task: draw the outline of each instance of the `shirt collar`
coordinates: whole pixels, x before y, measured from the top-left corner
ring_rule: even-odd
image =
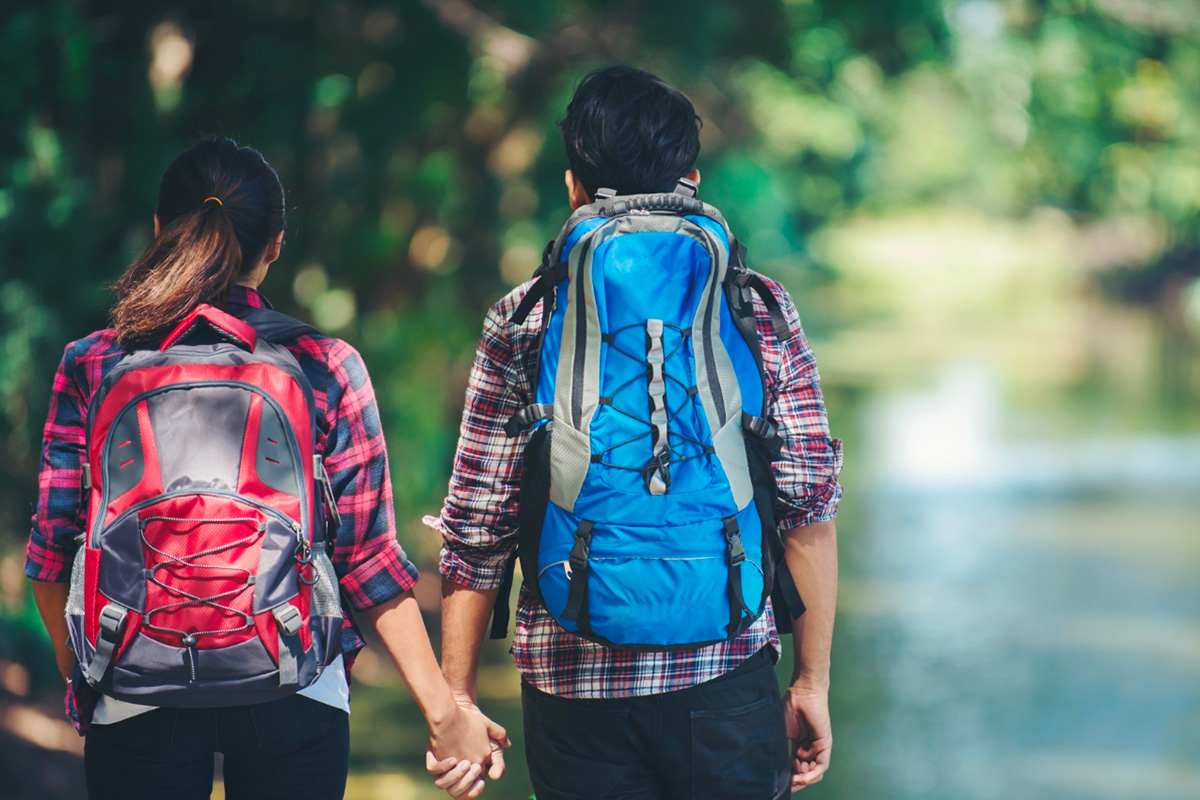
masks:
[[[236,284],[229,291],[226,297],[226,305],[231,310],[237,308],[261,308],[272,309],[273,307],[270,303],[260,292],[255,289],[238,284]]]

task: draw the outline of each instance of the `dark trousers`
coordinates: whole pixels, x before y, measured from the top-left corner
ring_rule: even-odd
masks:
[[[581,800],[588,798],[615,800],[770,800],[788,795],[789,759],[782,702],[770,652],[766,647],[733,672],[685,690],[642,697],[601,700],[558,698],[524,684],[522,693],[526,755],[537,800]]]
[[[211,796],[215,753],[223,753],[225,790],[228,800],[283,798],[293,800],[340,800],[344,794],[348,770],[349,746],[348,716],[345,712],[299,695],[257,705],[212,709],[157,709],[114,724],[92,726],[86,737],[84,762],[90,800],[197,800]]]

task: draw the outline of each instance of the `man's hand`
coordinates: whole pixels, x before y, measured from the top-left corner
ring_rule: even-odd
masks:
[[[484,787],[482,770],[472,770],[470,762],[456,762],[453,758],[438,760],[432,751],[427,753],[427,771],[436,778],[435,786],[445,790],[453,797],[476,798]],[[454,693],[462,712],[482,722],[489,740],[490,750],[486,777],[491,780],[497,780],[504,774],[505,766],[503,749],[512,746],[505,728],[483,715],[469,695]]]
[[[792,749],[791,758],[791,789],[793,793],[820,781],[828,768],[832,746],[832,737],[827,690],[793,686],[788,689],[784,699],[787,734]]]
[[[455,705],[451,712],[430,722],[429,750],[438,761],[452,756],[458,762],[464,761],[485,768],[491,763],[492,749],[482,715]]]
[[[490,767],[486,776],[492,780],[498,780],[505,772],[504,749],[511,746],[506,729],[483,714],[474,700],[469,696],[455,691],[455,698],[461,708],[466,712],[477,715],[483,721],[490,743]]]
[[[511,744],[504,728],[488,718],[479,711],[475,698],[476,672],[484,633],[498,594],[499,589],[475,590],[443,579],[442,588],[442,670],[454,700],[462,711],[480,720],[486,731],[490,751],[486,762],[480,762],[486,769],[486,778],[496,780],[504,774],[505,766],[503,750]],[[466,778],[459,777],[458,782],[443,787],[443,783],[454,779],[446,770],[467,769],[437,759],[427,759],[427,770],[437,778],[435,784],[454,795]],[[484,774],[463,791],[470,797],[475,797],[482,788]]]
[[[830,684],[830,654],[835,616],[838,574],[835,524],[831,519],[791,529],[783,534],[786,548],[786,566],[797,586],[801,588],[807,609],[793,624],[794,669],[791,684],[785,696],[785,712],[788,738],[792,741],[791,788],[793,792],[820,781],[829,765],[832,737],[828,701],[828,688]]]
[[[438,782],[439,787],[451,792],[452,796],[477,796],[482,790],[482,773],[491,765],[493,747],[489,737],[489,727],[478,710],[464,708],[443,676],[429,642],[420,611],[411,590],[367,610],[365,614],[397,668],[425,717],[429,728],[429,764],[444,764],[446,768],[436,773],[440,775],[447,770],[460,770],[451,778]]]

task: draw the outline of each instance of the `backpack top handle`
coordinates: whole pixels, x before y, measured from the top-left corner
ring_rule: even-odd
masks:
[[[676,192],[665,193],[634,195],[619,198],[612,202],[611,214],[618,215],[637,210],[654,211],[665,211],[679,213],[705,213],[704,204],[698,199]]]
[[[206,325],[221,338],[234,344],[249,352],[254,352],[258,338],[256,330],[249,324],[219,309],[207,304],[200,304],[182,320],[162,342],[160,350],[165,350],[180,342],[192,333],[202,324]]]

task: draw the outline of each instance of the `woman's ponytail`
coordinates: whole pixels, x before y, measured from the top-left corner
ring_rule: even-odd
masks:
[[[254,270],[264,252],[284,226],[283,192],[277,176],[258,152],[227,139],[204,139],[174,161],[162,179],[157,212],[160,229],[154,241],[114,284],[117,299],[110,316],[119,341],[127,345],[147,345],[161,338],[199,303],[222,304],[231,286]]]
[[[216,203],[208,202],[191,214],[178,218],[160,230],[159,235],[139,260],[129,267],[115,285],[118,300],[112,311],[112,323],[119,339],[128,344],[148,342],[172,328],[199,303],[222,299],[240,276],[242,264],[242,251],[230,222]]]

